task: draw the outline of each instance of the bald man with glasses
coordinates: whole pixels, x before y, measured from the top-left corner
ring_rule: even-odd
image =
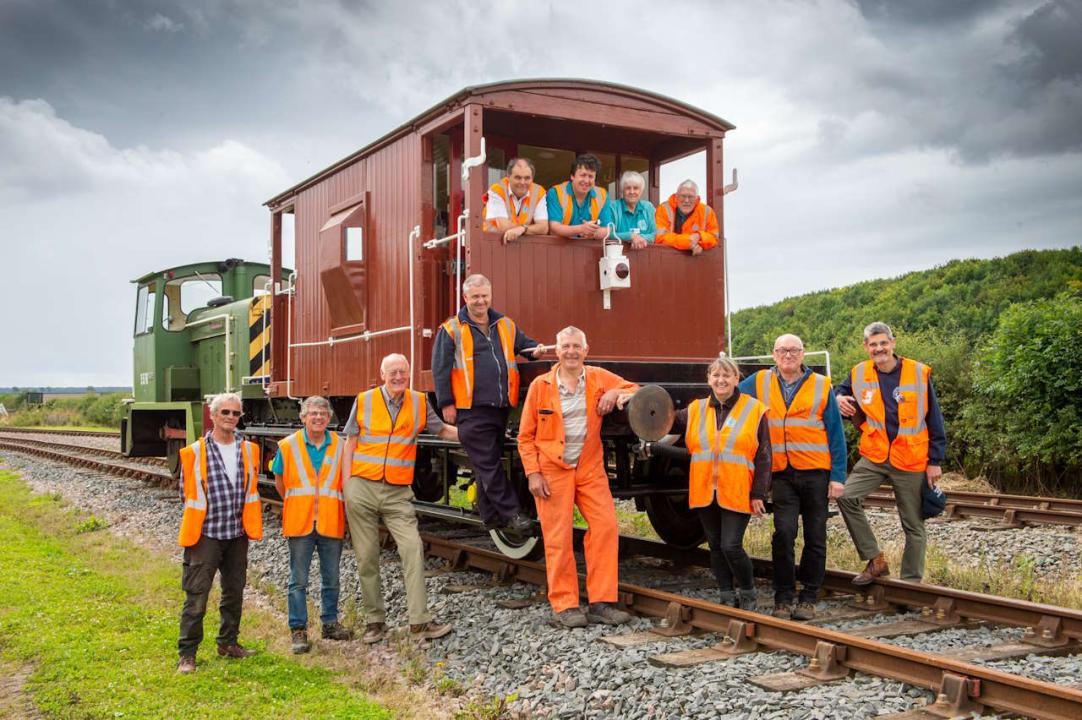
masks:
[[[815,605],[825,574],[826,550],[826,525],[828,501],[842,496],[846,474],[846,445],[841,417],[829,379],[804,366],[804,348],[802,340],[794,334],[783,334],[776,339],[773,351],[775,367],[752,374],[740,384],[740,391],[755,397],[768,406],[772,451],[772,498],[775,531],[772,539],[773,583],[775,595],[774,617],[809,621],[815,617]],[[803,524],[804,547],[798,573],[795,566],[795,541],[800,520]],[[799,578],[801,588],[797,596],[796,582]]]

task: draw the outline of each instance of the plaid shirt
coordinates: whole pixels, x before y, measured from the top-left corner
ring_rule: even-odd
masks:
[[[237,453],[236,483],[231,482],[216,443],[211,438],[209,431],[204,438],[207,450],[207,512],[203,525],[202,534],[213,539],[230,540],[245,534],[241,520],[245,496],[244,479],[243,444],[244,440],[240,434],[235,434]]]

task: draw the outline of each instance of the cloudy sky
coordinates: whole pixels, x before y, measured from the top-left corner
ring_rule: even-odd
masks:
[[[131,384],[132,277],[173,265],[230,256],[265,259],[269,220],[261,202],[467,85],[520,77],[586,77],[629,84],[681,99],[737,124],[726,140],[726,164],[740,169],[741,188],[726,201],[733,306],[750,306],[817,289],[934,266],[955,258],[997,256],[1025,248],[1068,247],[1082,241],[1082,0],[825,0],[669,2],[383,2],[236,0],[0,0],[0,380],[0,385]]]

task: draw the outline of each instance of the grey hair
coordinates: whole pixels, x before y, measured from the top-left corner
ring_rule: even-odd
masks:
[[[509,177],[515,165],[522,163],[526,164],[529,168],[532,176],[536,176],[536,169],[533,161],[525,157],[513,157],[507,165],[507,174]]]
[[[685,187],[691,187],[698,196],[699,190],[697,183],[690,179],[686,179],[677,186],[677,193],[681,189]]]
[[[632,170],[628,170],[621,175],[619,187],[622,193],[622,191],[625,185],[630,179],[638,182],[641,189],[645,190],[646,186],[646,182],[644,176],[639,172]]]
[[[561,337],[577,334],[582,336],[584,346],[589,344],[588,343],[585,331],[582,330],[572,325],[570,325],[557,332],[556,336],[556,341],[558,346]]]
[[[223,393],[213,396],[210,402],[210,410],[211,414],[217,414],[221,407],[226,402],[235,402],[238,406],[243,407],[241,396],[237,393]]]
[[[302,420],[312,409],[324,409],[328,414],[332,414],[332,409],[328,400],[321,396],[309,396],[302,401],[300,408],[299,415]]]
[[[403,354],[397,353],[390,353],[381,360],[380,369],[381,374],[386,372],[386,366],[391,362],[399,359],[406,363],[407,367],[409,367],[409,361]]]
[[[876,321],[871,323],[864,328],[863,333],[863,337],[865,341],[869,340],[872,336],[879,334],[886,334],[889,340],[894,340],[894,335],[891,329],[887,324],[880,321]]]
[[[492,287],[492,283],[487,277],[482,274],[476,273],[468,276],[464,281],[462,287],[462,292],[467,294],[469,287],[482,286]]]
[[[728,370],[738,378],[743,377],[738,364],[724,353],[720,353],[718,357],[711,362],[707,369],[707,378],[712,372],[723,370]]]

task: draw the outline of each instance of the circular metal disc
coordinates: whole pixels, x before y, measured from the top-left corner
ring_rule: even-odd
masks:
[[[653,443],[668,434],[672,426],[675,414],[672,399],[666,390],[656,385],[648,385],[643,387],[632,397],[627,406],[627,413],[630,426],[637,436],[643,440]]]

